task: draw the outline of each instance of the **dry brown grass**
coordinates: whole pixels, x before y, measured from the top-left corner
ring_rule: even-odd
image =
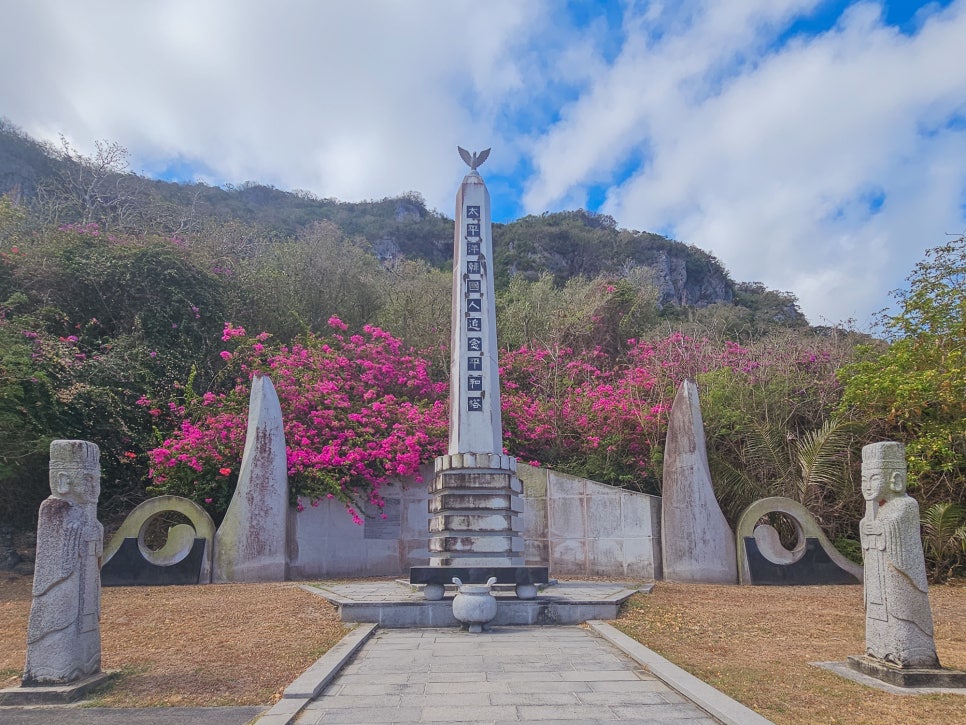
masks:
[[[808,664],[817,661],[844,661],[847,656],[864,652],[864,618],[861,586],[799,587],[748,587],[675,584],[659,582],[651,595],[634,595],[615,625],[650,648],[780,725],[823,723],[873,724],[892,723],[966,723],[966,696],[952,695],[898,696],[865,687]],[[936,627],[937,649],[943,666],[966,669],[966,586],[959,584],[931,588],[930,596]]]
[[[659,582],[651,595],[635,595],[615,625],[659,653],[781,725],[803,723],[966,723],[966,696],[897,696],[866,688],[809,665],[813,661],[840,661],[863,650],[864,636],[861,587],[794,587],[788,588],[687,585]],[[96,704],[124,706],[266,704],[346,632],[331,604],[288,583],[182,587],[104,588],[102,620],[104,668],[122,671],[114,686]],[[0,686],[16,686],[25,654],[25,632],[30,603],[30,578],[0,576]],[[931,589],[939,655],[944,665],[966,670],[966,586],[961,583]]]
[[[114,685],[99,696],[97,704],[112,707],[250,705],[273,703],[283,689],[347,632],[330,603],[289,583],[168,587],[130,587],[104,588],[102,598],[102,667],[121,672]],[[30,604],[30,577],[0,576],[0,686],[17,686],[24,662],[26,627]]]

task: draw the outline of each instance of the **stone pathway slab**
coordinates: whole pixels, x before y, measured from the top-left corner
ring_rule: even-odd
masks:
[[[293,721],[299,725],[321,725],[328,723],[505,723],[527,722],[590,723],[675,722],[704,725],[721,722],[673,690],[613,644],[586,628],[576,626],[497,627],[479,636],[453,628],[409,630],[378,629],[322,692],[305,707]]]

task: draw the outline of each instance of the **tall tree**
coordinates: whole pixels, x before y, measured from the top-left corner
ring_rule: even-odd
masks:
[[[874,437],[898,440],[906,443],[912,481],[922,489],[920,495],[926,502],[947,501],[963,503],[966,498],[966,327],[966,237],[961,237],[930,250],[907,279],[909,287],[894,293],[899,311],[881,317],[882,328],[891,343],[884,352],[869,348],[864,348],[864,359],[844,369],[840,376],[846,384],[843,406],[854,414],[872,422]]]

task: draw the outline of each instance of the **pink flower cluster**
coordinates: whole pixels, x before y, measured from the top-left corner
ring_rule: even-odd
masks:
[[[71,232],[87,236],[99,237],[101,233],[98,223],[94,222],[90,222],[85,224],[77,223],[71,223],[60,226],[58,230],[62,231]]]
[[[229,322],[225,322],[223,334],[221,339],[226,342],[235,337],[241,337],[247,335],[245,330],[242,326],[235,327]]]
[[[290,487],[295,495],[315,502],[326,496],[341,499],[358,519],[357,507],[366,503],[381,506],[380,488],[390,477],[418,475],[420,464],[441,453],[446,441],[446,385],[430,379],[428,361],[402,348],[401,342],[377,327],[365,327],[363,335],[343,336],[344,323],[336,317],[329,322],[339,332],[325,339],[307,334],[288,346],[268,347],[264,333],[250,340],[242,328],[226,324],[223,339],[237,345],[229,354],[240,376],[235,387],[228,393],[205,393],[180,410],[183,416],[179,429],[151,453],[153,488],[204,500],[215,489],[236,483],[230,472],[238,469],[244,443],[250,377],[257,372],[270,375],[282,406]]]
[[[839,390],[829,353],[804,350],[790,343],[752,350],[732,342],[721,344],[676,333],[659,340],[629,340],[630,348],[619,362],[598,351],[577,351],[567,348],[551,350],[525,348],[503,355],[501,370],[505,445],[511,454],[614,484],[628,484],[657,492],[668,415],[680,382],[725,369],[750,388],[797,380],[822,404],[828,404]],[[791,389],[788,394],[795,395],[802,391]]]

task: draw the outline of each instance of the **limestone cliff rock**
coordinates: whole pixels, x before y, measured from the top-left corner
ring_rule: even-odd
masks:
[[[688,249],[682,245],[683,249],[677,253],[667,250],[658,251],[655,255],[654,261],[646,265],[654,273],[660,294],[659,303],[663,305],[702,307],[718,303],[731,303],[735,300],[733,286],[724,270],[710,261],[700,260],[691,260],[686,253]],[[689,263],[700,270],[689,273]]]

